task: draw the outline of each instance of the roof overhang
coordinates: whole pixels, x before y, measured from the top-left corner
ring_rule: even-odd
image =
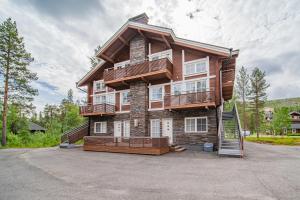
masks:
[[[240,50],[231,50],[233,49],[214,45],[199,42],[185,39],[177,37],[173,31],[173,30],[168,28],[152,25],[141,23],[136,22],[128,20],[104,45],[99,49],[95,55],[102,60],[93,68],[79,81],[78,80],[77,86],[80,87],[86,85],[86,81],[91,77],[91,75],[101,68],[107,61],[113,63],[113,58],[109,57],[115,55],[130,41],[130,37],[128,38],[124,39],[122,35],[126,35],[126,31],[130,31],[134,30],[143,36],[142,32],[146,33],[150,33],[159,35],[164,40],[168,42],[173,45],[176,45],[193,49],[224,57],[238,56]],[[118,44],[121,44],[120,48],[118,48],[113,51],[113,55],[106,55],[105,52],[110,49],[113,45],[118,46]],[[131,37],[133,37],[132,32]]]

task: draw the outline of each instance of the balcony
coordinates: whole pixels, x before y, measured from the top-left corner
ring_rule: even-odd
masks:
[[[103,103],[104,104],[94,104],[96,105],[89,104],[84,106],[80,106],[80,115],[85,116],[103,115],[114,115],[115,113],[115,105]]]
[[[107,86],[115,88],[127,85],[127,82],[135,80],[140,80],[149,81],[162,79],[166,79],[170,80],[172,75],[172,64],[169,59],[170,58],[163,58],[159,59],[150,61],[146,61],[142,63],[118,68],[117,69],[113,68],[108,69],[104,71],[104,81]]]
[[[165,95],[164,100],[165,104],[165,109],[179,109],[198,108],[203,108],[214,107],[216,106],[215,99],[215,91],[205,91],[203,92],[194,92],[182,94],[170,95]]]

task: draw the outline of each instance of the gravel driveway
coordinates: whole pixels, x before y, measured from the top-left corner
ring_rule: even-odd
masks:
[[[35,149],[0,149],[0,199],[5,200],[9,199],[13,200],[26,199],[30,200],[41,199],[81,199],[98,199],[117,199],[140,200],[147,199],[151,200],[158,199],[266,199],[300,199],[300,147],[275,146],[250,143],[245,143],[246,155],[244,159],[235,158],[219,157],[214,153],[208,153],[187,151],[180,153],[171,153],[160,156],[151,156],[93,152],[85,152],[80,149],[61,149],[57,148]]]

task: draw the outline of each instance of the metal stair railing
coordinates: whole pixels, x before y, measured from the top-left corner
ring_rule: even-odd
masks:
[[[79,131],[83,129],[88,127],[88,122],[84,122],[86,123],[82,124],[79,126],[65,132],[61,137],[61,143],[67,142],[70,136],[71,136],[75,134]]]

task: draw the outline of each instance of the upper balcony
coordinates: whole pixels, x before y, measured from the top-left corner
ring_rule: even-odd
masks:
[[[149,55],[149,59],[142,63],[130,65],[130,61],[126,61],[119,63],[115,64],[114,68],[109,68],[104,71],[104,81],[106,85],[113,88],[122,86],[127,85],[128,82],[135,80],[153,81],[154,80],[166,79],[170,80],[172,76],[173,67],[172,62],[172,57],[168,54],[163,54],[166,52],[173,52],[169,50],[168,51],[160,52],[155,54]]]
[[[103,115],[114,115],[115,113],[115,105],[104,103],[100,103],[102,104],[89,104],[82,106],[80,106],[80,115],[85,116]]]
[[[184,109],[203,108],[214,107],[216,106],[215,99],[215,91],[213,90],[209,90],[211,91],[192,92],[181,94],[165,95],[164,99],[164,103],[165,109],[172,109],[177,110]]]

